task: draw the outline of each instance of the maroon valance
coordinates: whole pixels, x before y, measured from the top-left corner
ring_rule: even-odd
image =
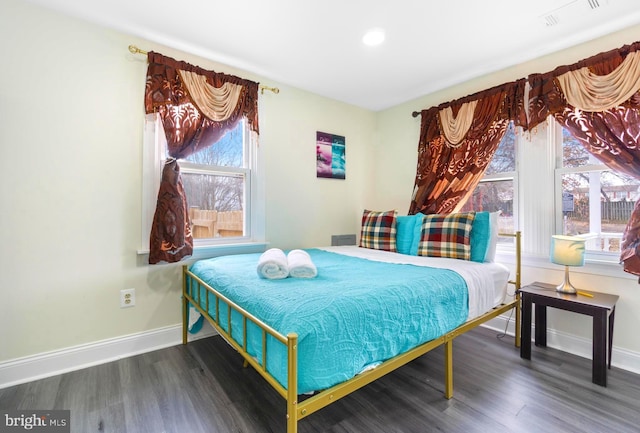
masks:
[[[145,109],[147,113],[159,112],[163,123],[170,155],[176,158],[183,158],[218,141],[228,131],[234,129],[240,119],[245,118],[253,131],[259,133],[258,118],[258,83],[231,75],[211,71],[153,52],[149,52],[145,94]],[[180,71],[192,72],[206,78],[206,82],[215,88],[219,88],[227,83],[243,86],[238,101],[232,113],[226,120],[218,121],[206,117],[193,100],[180,76]]]
[[[571,71],[575,71],[586,67],[595,75],[603,76],[611,73],[622,64],[627,55],[640,49],[640,42],[636,42],[620,48],[598,54],[570,65],[559,66],[551,72],[530,75],[527,79],[530,87],[529,92],[528,114],[529,119],[525,129],[531,129],[545,121],[549,115],[555,115],[564,111],[570,106],[567,101],[558,81],[557,77]],[[636,94],[622,105],[628,107],[640,107],[640,93]]]
[[[526,115],[524,109],[524,93],[525,79],[509,83],[422,111],[417,172],[409,213],[448,213],[459,209],[463,204],[468,193],[473,190],[482,177],[498,146],[511,119],[518,125],[526,124]],[[452,124],[464,122],[459,117],[467,117],[466,124],[461,127],[462,131],[456,131],[458,138],[455,143],[451,141],[451,135],[444,129],[448,126],[443,124],[444,110],[451,110],[447,118],[452,119]]]

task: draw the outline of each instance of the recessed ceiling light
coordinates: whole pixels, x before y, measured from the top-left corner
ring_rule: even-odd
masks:
[[[385,33],[383,29],[378,28],[372,29],[366,32],[362,39],[363,43],[369,46],[375,46],[380,44],[384,41],[385,37]]]

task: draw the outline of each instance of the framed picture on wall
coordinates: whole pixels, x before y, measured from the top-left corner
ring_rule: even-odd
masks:
[[[317,131],[316,140],[316,165],[317,177],[322,178],[346,179],[345,150],[345,137],[333,134]]]

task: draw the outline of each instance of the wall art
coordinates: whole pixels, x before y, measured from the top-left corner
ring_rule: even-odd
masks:
[[[345,150],[345,137],[318,131],[316,137],[316,165],[317,177],[323,178],[346,179]]]

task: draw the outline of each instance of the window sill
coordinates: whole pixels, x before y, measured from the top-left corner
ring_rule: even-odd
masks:
[[[624,271],[622,266],[617,260],[617,255],[614,260],[610,260],[587,258],[585,261],[585,265],[580,267],[571,267],[571,273],[589,274],[634,280],[638,280],[638,277]],[[535,256],[522,254],[522,266],[546,269],[558,270],[563,271],[563,266],[551,263],[548,257]],[[496,255],[496,261],[500,263],[509,264],[515,264],[515,251],[511,250],[498,248]]]
[[[187,260],[198,260],[225,255],[264,252],[268,243],[264,242],[243,242],[241,243],[206,245],[202,245],[194,246],[194,250],[192,256],[188,257]],[[149,255],[149,249],[141,250],[137,250],[137,255]]]

